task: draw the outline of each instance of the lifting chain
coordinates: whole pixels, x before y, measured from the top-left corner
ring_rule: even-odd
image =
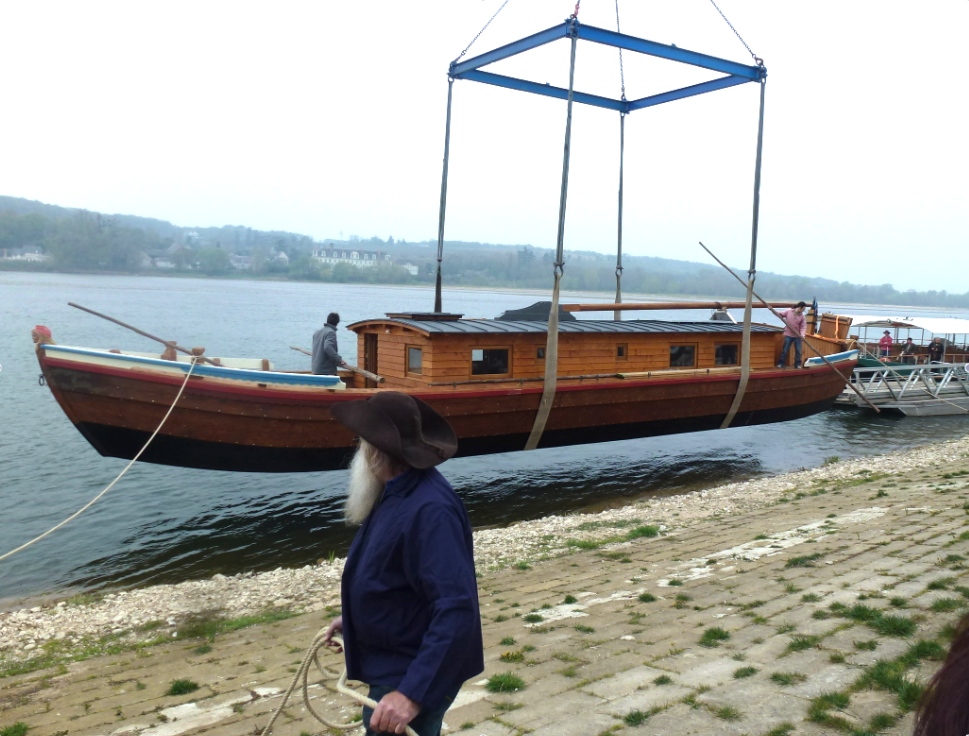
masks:
[[[460,54],[456,57],[455,62],[464,57],[473,44],[482,34],[496,17],[508,3],[511,0],[504,0],[504,1],[491,17],[479,31]]]
[[[764,67],[763,60],[754,53],[749,46],[716,3],[715,0],[710,0],[711,3],[727,24],[744,46],[759,67]]]

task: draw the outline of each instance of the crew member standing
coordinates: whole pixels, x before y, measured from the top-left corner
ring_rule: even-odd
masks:
[[[311,368],[313,374],[330,375],[337,375],[337,367],[344,367],[348,365],[339,354],[336,331],[340,318],[338,313],[333,312],[328,315],[325,325],[313,335],[312,342],[313,346]]]
[[[348,678],[368,683],[376,708],[363,707],[363,722],[367,736],[384,733],[399,734],[409,725],[421,736],[439,736],[443,717],[464,681],[483,671],[483,645],[470,523],[462,501],[435,466],[454,455],[458,440],[448,422],[424,402],[401,392],[384,391],[364,400],[340,402],[331,408],[332,417],[359,436],[359,446],[351,463],[346,515],[348,523],[360,525],[347,556],[342,579],[342,615],[332,621],[325,641],[336,648],[333,635],[343,633]]]
[[[783,345],[778,368],[785,367],[787,356],[792,345],[795,350],[795,367],[802,368],[802,341],[806,332],[806,320],[804,316],[806,305],[805,301],[799,301],[794,308],[781,313],[780,316],[785,326]]]
[[[889,330],[885,330],[879,341],[879,353],[881,358],[889,358],[891,355],[893,340]]]

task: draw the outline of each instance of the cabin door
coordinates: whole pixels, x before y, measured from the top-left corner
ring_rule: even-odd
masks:
[[[378,360],[377,357],[378,334],[364,334],[364,369],[372,373],[377,373]],[[371,379],[366,379],[366,388],[375,388],[378,384]]]

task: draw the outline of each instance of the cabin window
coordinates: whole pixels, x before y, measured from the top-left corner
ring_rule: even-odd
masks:
[[[695,367],[696,344],[689,344],[685,345],[670,345],[670,367]]]
[[[478,348],[471,351],[471,375],[506,375],[510,373],[509,348]]]
[[[628,354],[628,344],[619,344],[616,348],[616,356],[617,360],[622,361],[627,360]]]
[[[544,360],[545,356],[546,348],[544,347],[537,347],[536,354],[536,360]]]
[[[422,374],[422,348],[407,346],[407,372],[409,373]]]
[[[715,344],[715,365],[720,366],[733,366],[739,364],[739,346],[735,343],[730,344]]]

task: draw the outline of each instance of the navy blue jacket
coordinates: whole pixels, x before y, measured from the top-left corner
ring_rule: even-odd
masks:
[[[391,686],[427,709],[439,706],[447,693],[484,670],[482,636],[474,566],[471,528],[464,505],[446,480],[435,468],[424,470],[411,469],[387,483],[381,500],[356,534],[349,551],[342,579],[343,632],[348,678],[374,685]]]

